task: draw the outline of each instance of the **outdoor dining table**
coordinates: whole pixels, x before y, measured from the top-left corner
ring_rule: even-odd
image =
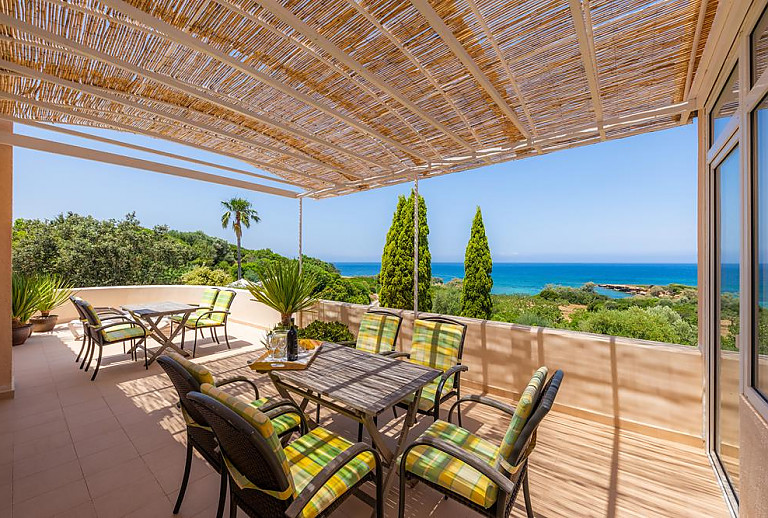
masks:
[[[363,424],[388,468],[384,481],[383,494],[387,494],[396,471],[396,460],[405,448],[409,431],[415,421],[418,400],[423,387],[441,375],[441,371],[412,363],[364,352],[351,347],[325,342],[309,367],[304,370],[271,370],[269,375],[281,397],[289,398],[292,392],[303,399],[299,406],[305,411],[309,401],[313,401]],[[374,421],[375,416],[390,408],[410,395],[414,395],[406,414],[395,451],[389,448]]]
[[[127,305],[121,306],[123,310],[129,312],[133,318],[142,320],[147,323],[150,329],[150,336],[160,344],[160,348],[154,351],[148,361],[149,365],[168,348],[172,349],[183,356],[189,356],[189,354],[175,345],[172,341],[183,328],[189,316],[199,308],[196,306],[180,303],[167,301],[165,302],[155,302]],[[178,326],[168,336],[164,333],[160,326],[162,318],[173,315],[182,315],[182,319]]]

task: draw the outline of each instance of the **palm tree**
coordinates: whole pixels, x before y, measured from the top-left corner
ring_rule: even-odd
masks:
[[[233,198],[228,201],[223,201],[222,205],[226,210],[221,217],[222,228],[228,228],[231,220],[233,229],[235,233],[237,242],[237,280],[242,279],[241,260],[241,247],[242,227],[250,228],[251,223],[258,223],[260,220],[258,213],[253,207],[250,201],[242,198]]]

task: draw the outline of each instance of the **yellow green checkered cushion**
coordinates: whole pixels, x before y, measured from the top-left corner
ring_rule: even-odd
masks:
[[[81,309],[85,312],[88,317],[89,323],[93,326],[98,327],[102,325],[101,319],[100,318],[92,305],[87,301],[78,297],[77,299],[80,303]]]
[[[101,331],[101,335],[106,342],[112,342],[121,341],[134,338],[140,338],[146,336],[146,331],[140,326],[127,323],[105,329]]]
[[[281,465],[287,479],[291,480],[289,465],[275,429],[270,419],[255,406],[244,402],[239,398],[209,384],[202,384],[201,392],[219,401],[246,420],[265,440]],[[240,473],[227,463],[231,475],[240,488],[251,487],[250,482]],[[287,494],[278,496],[287,499],[291,494]]]
[[[366,313],[362,319],[360,325],[356,343],[356,349],[375,354],[393,350],[400,321],[399,317],[391,315],[372,313]]]
[[[405,466],[406,470],[424,479],[441,486],[488,509],[495,502],[498,494],[498,486],[485,476],[459,459],[430,446],[422,445],[414,447],[408,454]],[[497,452],[496,446],[460,427],[438,419],[421,435],[445,440],[470,453],[492,466]]]
[[[193,319],[199,317],[212,308],[218,294],[220,290],[217,288],[208,288],[203,291],[200,302],[198,305],[200,309],[189,315],[189,319]],[[179,323],[184,320],[184,315],[173,315],[169,318],[174,322]]]
[[[440,377],[429,384],[423,387],[420,399],[419,398],[418,406],[419,410],[427,412],[433,409],[435,397],[440,379]],[[409,404],[413,400],[414,394],[411,394],[402,401],[407,404]],[[443,394],[450,390],[443,388]],[[448,380],[445,386],[448,387]]]
[[[463,334],[463,327],[454,324],[417,319],[414,323],[412,343],[410,354],[410,361],[419,364],[445,371],[458,363],[458,356]],[[453,379],[449,378],[446,382],[444,390],[449,391],[453,386]]]
[[[503,469],[508,472],[509,462],[514,459],[509,459],[513,449],[514,445],[530,415],[535,401],[546,380],[548,370],[546,366],[542,366],[536,371],[525,389],[518,402],[513,416],[500,446],[498,452],[494,465]]]
[[[279,416],[271,420],[276,434],[280,436],[289,431],[299,428],[301,422],[299,414],[293,413],[287,413]],[[249,403],[258,409],[273,400],[270,398],[264,397]]]
[[[213,310],[218,311],[229,311],[232,303],[235,296],[235,292],[228,290],[223,290],[218,293],[213,306]],[[215,313],[210,316],[211,319],[222,324],[226,315],[223,313]]]
[[[285,452],[296,491],[300,493],[328,463],[334,459],[345,450],[352,446],[351,442],[323,428],[318,427],[295,441],[285,448]],[[351,460],[334,475],[318,492],[310,501],[301,513],[304,518],[311,518],[316,516],[329,506],[370,472],[375,469],[375,461],[372,453],[364,452]]]
[[[192,328],[217,327],[223,325],[223,314],[220,314],[222,320],[204,317],[205,318],[192,317],[185,323],[185,327]]]
[[[211,372],[205,367],[199,364],[193,362],[174,352],[167,353],[167,355],[182,366],[200,385],[208,383],[207,384],[215,385],[215,380]]]

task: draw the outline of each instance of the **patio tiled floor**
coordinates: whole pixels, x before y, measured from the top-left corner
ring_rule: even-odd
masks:
[[[51,335],[34,335],[27,343],[14,349],[16,399],[0,402],[0,516],[17,518],[76,517],[170,517],[182,475],[184,452],[184,428],[170,383],[157,364],[145,371],[141,365],[126,359],[118,345],[109,350],[95,383],[73,363],[79,346],[64,325]],[[727,516],[726,509],[703,450],[623,431],[553,411],[541,427],[537,449],[532,457],[531,478],[534,508],[541,517],[568,516]],[[233,352],[208,340],[198,350],[200,360],[218,375],[246,374],[256,379],[265,394],[275,393],[265,378],[254,375],[242,366],[260,340],[259,330],[233,323],[230,330]],[[201,460],[195,457],[190,485],[179,517],[214,517],[218,491],[218,476]],[[423,486],[409,492],[407,516],[474,516],[470,512]],[[464,425],[498,442],[506,423],[480,409],[468,408]],[[354,439],[357,427],[344,417],[325,414],[322,424]],[[368,516],[371,510],[354,497],[337,511],[338,516]],[[396,489],[388,496],[387,516],[396,516]],[[388,436],[393,436],[401,420],[381,422]],[[430,423],[424,418],[412,433],[413,438]],[[524,511],[518,507],[513,514],[523,517]]]

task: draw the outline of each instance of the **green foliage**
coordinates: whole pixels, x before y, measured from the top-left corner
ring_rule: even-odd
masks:
[[[336,343],[355,340],[354,337],[347,326],[340,322],[335,321],[327,322],[316,320],[304,328],[298,330],[298,338],[321,340]]]
[[[141,227],[134,214],[128,214],[124,219],[99,221],[91,217],[69,213],[50,220],[17,220],[14,225],[13,240],[13,267],[15,271],[29,275],[41,273],[57,274],[65,277],[80,286],[108,286],[154,284],[170,284],[178,282],[180,276],[194,260],[194,252],[188,244],[172,236],[166,227],[160,226],[150,229]]]
[[[213,269],[207,266],[199,266],[181,275],[181,283],[188,285],[213,286],[223,287],[233,282],[233,278],[228,271],[220,269]]]
[[[346,302],[365,305],[370,304],[370,289],[365,282],[354,278],[344,278],[340,276],[336,276],[329,282],[324,287],[317,295],[320,299]]]
[[[595,290],[595,283],[588,283],[579,288],[552,285],[548,285],[538,295],[545,300],[555,301],[561,304],[571,304],[588,305],[597,303],[597,302],[610,300],[608,296],[598,294]]]
[[[493,308],[491,296],[493,281],[491,277],[492,269],[492,260],[482,218],[480,207],[478,207],[472,225],[470,238],[465,253],[463,290],[461,301],[461,314],[467,317],[485,319],[490,318]]]
[[[235,257],[229,243],[223,239],[210,236],[201,231],[187,232],[182,232],[169,229],[168,234],[173,237],[185,243],[191,247],[194,258],[192,262],[197,265],[215,267],[220,269],[229,268],[229,264],[235,261]]]
[[[462,294],[461,289],[454,286],[444,285],[434,285],[432,291],[432,312],[440,314],[461,316],[461,298]]]
[[[28,275],[16,272],[13,272],[12,276],[11,295],[11,313],[12,323],[14,327],[25,325],[37,310],[40,304],[40,277],[33,275]]]
[[[229,228],[230,222],[236,236],[236,241],[237,255],[236,259],[237,263],[237,279],[242,279],[241,261],[241,245],[242,231],[243,227],[250,228],[251,223],[258,223],[260,220],[258,213],[253,207],[250,201],[237,197],[229,200],[221,202],[225,210],[221,218],[222,228]]]
[[[65,303],[74,292],[74,285],[59,274],[41,274],[38,278],[38,302],[37,309],[43,316],[47,316],[51,311]]]
[[[625,310],[616,310],[600,309],[592,312],[583,310],[575,312],[572,317],[571,327],[575,330],[594,333],[635,338],[662,342],[692,345],[696,345],[697,335],[697,330],[687,322],[682,319],[679,314],[669,307],[663,306],[652,307],[644,309],[633,305]]]
[[[281,316],[281,323],[285,326],[289,325],[291,316],[295,313],[313,305],[318,300],[314,294],[316,289],[316,281],[313,275],[299,269],[299,261],[286,261],[267,264],[260,273],[260,285],[249,282],[247,288],[256,300],[276,310]]]
[[[515,295],[494,295],[492,320],[517,323],[527,325],[535,325],[549,327],[558,327],[564,320],[557,303],[537,296]]]
[[[414,243],[414,205],[415,192],[407,198],[400,196],[387,237],[382,257],[379,298],[382,306],[391,308],[406,309],[413,309],[413,277],[414,263],[413,259]],[[423,197],[418,196],[419,254],[418,274],[420,279],[418,293],[420,311],[428,311],[432,308],[431,289],[431,255],[429,251],[428,240],[429,229],[427,219],[427,209]]]

